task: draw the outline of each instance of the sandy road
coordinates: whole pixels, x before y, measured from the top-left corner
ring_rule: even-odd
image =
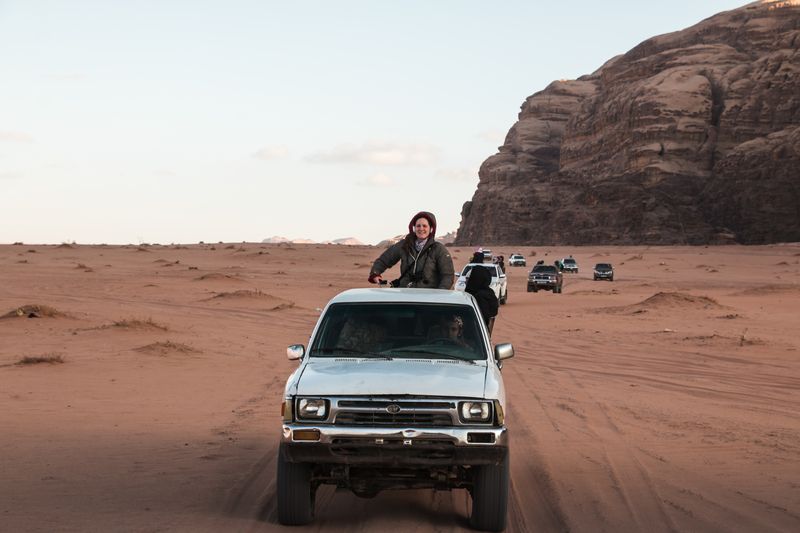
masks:
[[[340,289],[360,285],[375,248],[245,246],[229,249],[163,247],[146,252],[122,247],[37,248],[35,254],[16,247],[0,247],[0,267],[11,282],[0,294],[0,314],[25,303],[44,303],[71,314],[65,318],[0,320],[0,443],[5,451],[0,459],[0,522],[10,531],[277,531],[274,470],[280,424],[278,414],[284,381],[294,367],[284,356],[286,344],[306,341],[321,306]],[[800,346],[796,338],[800,247],[570,249],[584,265],[599,257],[620,266],[618,282],[594,283],[585,273],[567,278],[563,295],[524,292],[524,269],[509,269],[510,295],[495,328],[495,342],[513,341],[517,355],[504,366],[512,441],[509,531],[800,531]],[[467,531],[470,501],[465,491],[389,491],[368,500],[324,486],[318,493],[316,522],[300,531]],[[63,354],[64,365],[15,366],[22,355]],[[115,320],[148,317],[159,327],[116,327]],[[159,341],[165,348],[156,353],[139,350]],[[457,263],[466,261],[470,250],[454,251]]]

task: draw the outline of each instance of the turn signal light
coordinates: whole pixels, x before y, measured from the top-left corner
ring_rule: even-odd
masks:
[[[293,430],[293,441],[320,441],[320,431],[317,429],[302,429],[300,430]]]

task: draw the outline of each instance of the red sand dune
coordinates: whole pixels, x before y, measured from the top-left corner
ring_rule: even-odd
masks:
[[[366,268],[381,250],[372,247],[236,244],[234,251],[220,246],[125,247],[103,246],[0,246],[3,285],[0,301],[0,337],[0,531],[284,531],[276,522],[274,468],[280,430],[280,405],[285,379],[296,366],[284,356],[287,344],[306,342],[321,309],[331,296],[346,288],[366,286]],[[712,532],[800,531],[800,356],[797,245],[745,247],[490,247],[506,257],[520,249],[548,262],[572,254],[581,265],[581,274],[566,274],[563,294],[524,292],[527,269],[508,267],[509,303],[502,307],[494,331],[494,342],[513,342],[517,355],[504,366],[512,441],[512,480],[508,531],[569,532],[685,531]],[[466,531],[470,497],[464,492],[400,491],[365,499],[326,487],[318,492],[315,524],[301,531]],[[29,318],[14,311],[34,304],[68,314],[70,318]],[[609,261],[617,268],[614,283],[591,281],[591,265]],[[211,298],[224,291],[234,295],[243,282],[265,296]],[[69,261],[96,266],[92,275],[67,267],[61,248],[69,248]],[[471,255],[471,247],[451,248],[459,270]],[[108,327],[114,322],[148,321],[167,327]],[[153,256],[138,250],[159,252],[174,267],[158,269]],[[187,264],[209,273],[200,278]]]

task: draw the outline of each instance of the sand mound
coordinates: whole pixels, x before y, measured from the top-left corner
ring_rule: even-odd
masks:
[[[181,353],[186,354],[197,353],[201,353],[201,352],[188,345],[169,341],[158,342],[135,348],[134,351],[155,354],[164,356],[173,353]]]
[[[270,302],[272,305],[267,310],[273,311],[291,308],[295,306],[294,302],[285,300],[257,289],[253,290],[240,290],[229,292],[221,292],[206,300],[216,300],[220,299],[227,300],[254,300],[260,302]]]
[[[705,296],[699,296],[678,292],[659,292],[638,303],[624,306],[604,308],[596,311],[601,312],[606,312],[628,314],[637,314],[646,312],[663,310],[664,311],[710,309],[722,309],[726,308],[713,299]]]
[[[732,296],[749,296],[762,295],[791,294],[800,293],[800,285],[792,284],[768,284],[743,290],[732,294]]]
[[[236,276],[231,275],[227,274],[215,273],[208,273],[210,274],[205,274],[195,279],[195,281],[241,281],[241,279]]]
[[[652,309],[663,308],[681,308],[683,309],[696,308],[708,309],[713,308],[720,309],[723,307],[714,299],[704,296],[699,296],[678,292],[659,292],[636,305]]]
[[[28,304],[17,308],[1,316],[0,319],[21,317],[34,318],[49,317],[47,318],[67,317],[67,314],[59,311],[52,307],[38,304]]]

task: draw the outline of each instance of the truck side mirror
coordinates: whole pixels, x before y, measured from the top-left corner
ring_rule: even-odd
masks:
[[[305,350],[304,345],[298,344],[288,346],[287,351],[287,356],[289,360],[299,360],[303,358],[305,354]]]
[[[508,343],[503,343],[495,346],[494,351],[495,360],[500,361],[514,357],[514,349],[512,344]]]

